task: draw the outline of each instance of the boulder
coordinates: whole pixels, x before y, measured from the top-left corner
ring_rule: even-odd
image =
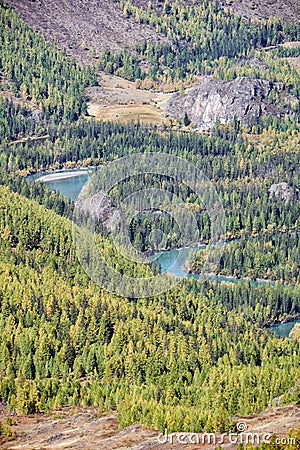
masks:
[[[299,190],[294,188],[291,186],[286,182],[282,182],[280,183],[271,185],[270,189],[269,190],[271,199],[272,198],[277,198],[283,200],[287,203],[291,202],[291,201],[297,197],[299,197]]]

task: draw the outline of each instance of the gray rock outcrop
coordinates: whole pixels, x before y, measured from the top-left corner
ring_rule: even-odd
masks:
[[[294,199],[299,197],[299,190],[294,188],[291,186],[286,182],[280,182],[282,183],[274,184],[272,185],[269,190],[271,198],[275,198],[283,200],[287,203],[289,203]]]
[[[101,192],[88,197],[79,197],[76,203],[76,208],[84,213],[88,214],[88,216],[94,219],[98,219],[105,227],[109,231],[113,230],[116,222],[120,216],[119,212],[111,203],[110,198],[106,195]]]

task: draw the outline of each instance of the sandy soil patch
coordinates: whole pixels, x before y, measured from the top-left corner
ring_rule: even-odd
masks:
[[[148,90],[137,89],[134,83],[117,76],[112,75],[108,75],[101,73],[100,78],[100,86],[88,88],[87,93],[89,99],[88,108],[88,114],[98,119],[120,121],[127,122],[140,120],[141,123],[150,123],[158,125],[167,121],[164,115],[164,106],[172,94],[167,94],[159,92],[152,92]]]

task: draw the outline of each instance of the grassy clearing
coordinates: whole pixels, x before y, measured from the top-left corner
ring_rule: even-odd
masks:
[[[163,116],[163,111],[159,109],[152,105],[141,105],[137,104],[125,105],[110,105],[106,107],[102,107],[98,105],[94,104],[90,104],[88,110],[89,114],[94,116],[95,118],[110,121],[121,121],[125,122],[136,121],[138,120],[142,123],[154,124],[158,125],[162,124],[165,120]]]
[[[100,86],[95,88],[88,88],[87,93],[89,98],[88,111],[89,115],[93,116],[97,119],[128,122],[140,120],[140,123],[160,125],[169,121],[164,116],[164,105],[172,95],[159,92],[152,92],[148,90],[137,89],[135,83],[128,81],[116,76],[101,74]]]

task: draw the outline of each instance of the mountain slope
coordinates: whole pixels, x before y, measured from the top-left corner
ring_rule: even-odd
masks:
[[[266,18],[275,17],[281,18],[290,23],[298,23],[300,14],[300,3],[296,0],[256,0],[252,1],[246,0],[220,0],[224,7],[231,7],[233,11],[237,13],[243,17],[254,19],[262,19]]]
[[[242,17],[254,19],[261,19],[273,17],[279,17],[290,23],[295,23],[299,21],[300,9],[300,5],[297,0],[255,0],[251,1],[247,0],[219,0],[222,5],[227,8],[231,8]],[[149,1],[147,0],[132,0],[132,3],[137,6],[147,8]],[[177,0],[179,4],[184,4],[190,6],[201,2],[198,0]],[[158,8],[163,7],[164,2],[156,4]],[[176,0],[169,0],[169,3],[174,3]]]
[[[64,49],[79,62],[91,63],[93,56],[99,55],[105,48],[109,48],[113,51],[119,50],[126,46],[143,39],[159,40],[160,36],[148,27],[137,24],[133,19],[127,19],[113,0],[91,0],[87,2],[83,0],[66,0],[62,1],[56,0],[43,1],[7,0],[28,24],[45,36],[48,41],[57,39],[59,47]]]

